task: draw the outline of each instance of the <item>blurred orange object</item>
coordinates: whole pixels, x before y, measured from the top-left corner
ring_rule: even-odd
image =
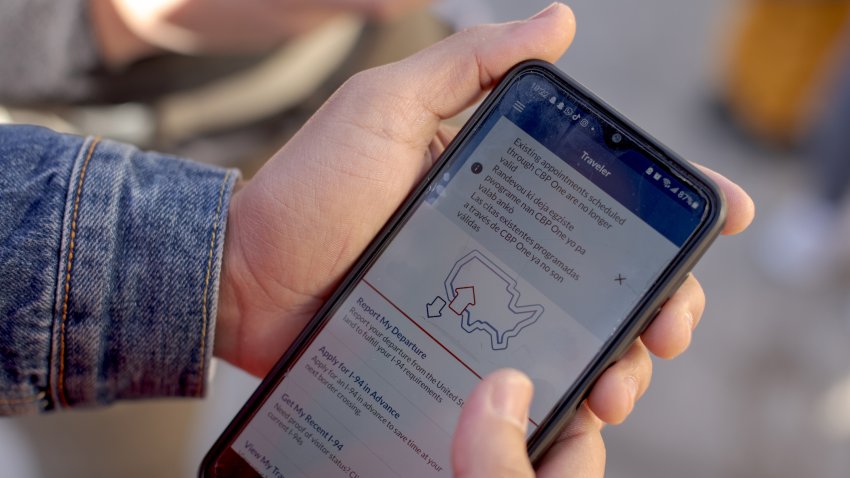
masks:
[[[826,72],[834,49],[850,19],[850,0],[750,0],[737,3],[736,14],[740,21],[730,34],[731,42],[726,67],[722,73],[722,99],[741,126],[759,139],[781,146],[795,145],[807,124],[812,100],[822,74]]]

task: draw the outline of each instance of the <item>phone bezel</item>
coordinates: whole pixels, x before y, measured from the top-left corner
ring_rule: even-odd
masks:
[[[538,60],[530,60],[517,64],[491,92],[424,177],[367,248],[337,288],[279,360],[213,445],[203,460],[198,475],[202,477],[216,476],[209,473],[270,395],[285,377],[288,370],[320,332],[342,302],[359,282],[408,219],[413,209],[430,189],[432,181],[439,176],[455,154],[480,127],[511,86],[526,74],[537,73],[582,102],[584,107],[609,122],[652,155],[652,160],[663,166],[665,170],[700,194],[706,205],[701,222],[660,276],[576,381],[528,440],[528,454],[535,464],[574,414],[601,373],[622,355],[652,320],[662,305],[682,283],[691,269],[723,227],[726,209],[723,197],[716,185],[700,172],[571,78],[549,63]]]

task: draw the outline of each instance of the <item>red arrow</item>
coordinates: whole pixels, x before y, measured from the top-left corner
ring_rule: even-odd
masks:
[[[449,308],[458,315],[461,315],[466,309],[468,307],[475,304],[475,292],[473,286],[468,286],[466,287],[455,288],[455,293],[456,295],[449,305]]]

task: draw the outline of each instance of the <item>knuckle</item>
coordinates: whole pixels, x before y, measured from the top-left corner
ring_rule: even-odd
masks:
[[[490,31],[492,31],[493,27],[492,25],[484,24],[480,24],[467,27],[461,30],[458,34],[462,36],[468,36],[476,38],[486,37]]]
[[[347,79],[339,89],[339,93],[346,97],[350,96],[359,97],[366,93],[372,91],[376,84],[380,79],[380,75],[377,68],[372,68],[358,72]]]

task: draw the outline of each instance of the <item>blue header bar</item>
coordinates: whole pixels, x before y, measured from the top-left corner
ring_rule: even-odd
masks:
[[[563,92],[555,92],[552,85],[531,73],[518,80],[505,94],[501,110],[493,112],[483,127],[487,132],[503,115],[589,180],[677,246],[682,246],[698,225],[704,210],[700,196],[688,186],[678,181],[657,161],[653,161],[649,155],[636,147],[610,148],[604,138],[615,130],[613,125],[606,122]],[[685,195],[689,195],[690,203],[685,200]],[[514,107],[518,101],[523,107]],[[570,117],[564,122],[565,114]]]

